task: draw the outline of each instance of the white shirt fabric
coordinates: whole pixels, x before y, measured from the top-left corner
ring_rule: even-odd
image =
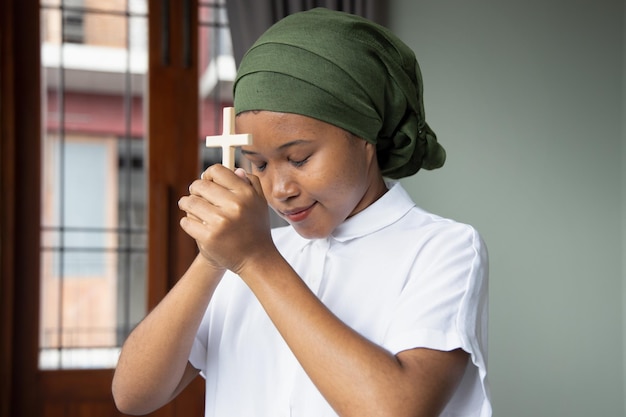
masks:
[[[326,239],[305,240],[289,226],[273,230],[274,240],[280,252],[323,303],[342,321],[375,343],[395,354],[404,350],[421,347],[446,351],[461,348],[471,355],[463,380],[441,416],[487,417],[492,415],[486,372],[488,296],[488,264],[486,247],[476,230],[470,226],[436,216],[417,207],[399,183],[389,182],[390,190],[372,205],[343,223]],[[309,379],[250,290],[238,276],[229,272],[219,284],[199,329],[189,360],[206,377],[206,417],[271,416],[325,417],[337,415]]]

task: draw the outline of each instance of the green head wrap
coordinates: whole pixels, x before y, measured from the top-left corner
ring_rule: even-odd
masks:
[[[267,30],[247,52],[240,65],[234,87],[234,105],[237,114],[251,110],[264,110],[305,115],[337,126],[377,146],[377,155],[382,174],[390,178],[400,178],[412,175],[421,168],[432,169],[442,167],[446,153],[425,121],[421,73],[414,54],[411,49],[387,29],[359,16],[318,8],[287,16]]]

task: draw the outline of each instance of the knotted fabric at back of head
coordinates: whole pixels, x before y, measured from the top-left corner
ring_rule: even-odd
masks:
[[[287,16],[267,30],[248,51],[242,59],[234,86],[234,104],[236,113],[252,110],[264,110],[305,115],[332,124],[376,145],[379,164],[383,175],[390,178],[400,178],[412,175],[421,168],[432,169],[441,167],[445,161],[445,151],[425,120],[422,77],[415,55],[409,47],[387,29],[359,16],[318,8]]]

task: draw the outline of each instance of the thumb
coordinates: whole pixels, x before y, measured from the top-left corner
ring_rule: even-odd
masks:
[[[241,168],[237,168],[234,172],[237,176],[244,180],[249,184],[251,184],[250,180],[249,179],[245,170]]]

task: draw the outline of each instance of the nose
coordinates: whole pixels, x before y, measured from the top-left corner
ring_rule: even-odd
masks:
[[[281,201],[285,201],[299,194],[299,188],[296,180],[286,169],[272,169],[269,177],[270,183],[270,193],[274,200]]]

